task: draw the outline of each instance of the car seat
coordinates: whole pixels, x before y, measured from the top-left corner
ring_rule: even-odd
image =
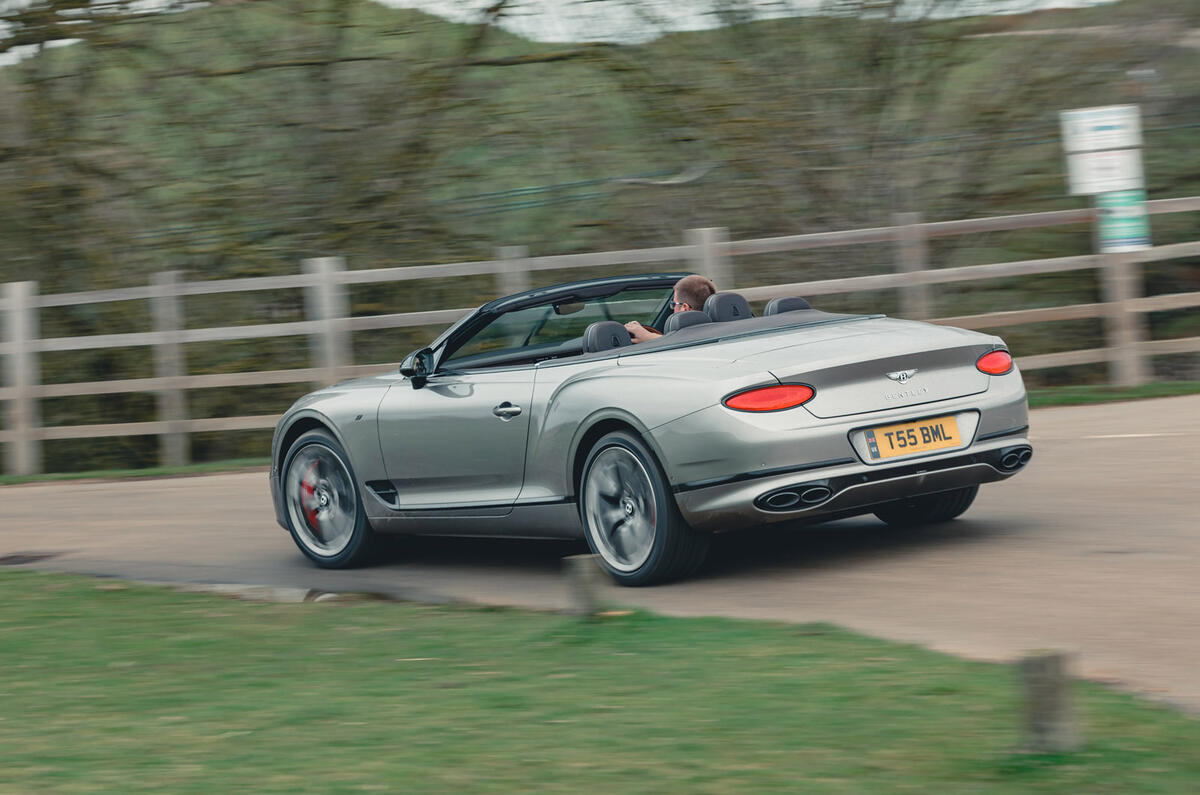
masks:
[[[729,292],[715,293],[706,300],[704,307],[704,311],[713,322],[725,322],[745,319],[753,317],[748,301],[740,294]]]
[[[765,308],[764,315],[771,315],[800,310],[812,309],[810,303],[805,299],[801,297],[777,297],[769,301]]]
[[[704,312],[692,310],[677,312],[669,316],[665,322],[663,330],[665,334],[669,334],[680,329],[699,324],[709,323],[711,320],[708,315]]]
[[[582,338],[584,354],[615,349],[632,345],[631,335],[620,322],[606,320],[594,322],[586,328]]]

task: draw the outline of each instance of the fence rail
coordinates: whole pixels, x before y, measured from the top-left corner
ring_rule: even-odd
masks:
[[[529,288],[533,271],[607,268],[618,265],[685,262],[690,270],[710,275],[724,289],[737,287],[736,257],[852,245],[892,244],[895,272],[864,276],[738,288],[750,301],[787,295],[824,295],[868,290],[899,289],[902,316],[976,329],[1093,318],[1106,319],[1106,347],[1018,357],[1018,365],[1027,370],[1108,362],[1113,383],[1136,384],[1147,379],[1149,357],[1200,351],[1200,337],[1151,341],[1146,338],[1144,313],[1200,307],[1200,291],[1142,297],[1141,263],[1200,255],[1200,241],[1172,244],[1124,254],[1092,254],[948,268],[929,268],[928,240],[959,235],[1091,223],[1097,218],[1093,208],[927,223],[916,213],[896,213],[894,226],[733,241],[723,228],[687,229],[683,246],[531,257],[523,247],[498,248],[496,260],[347,271],[339,258],[307,259],[300,274],[186,283],[176,271],[156,274],[148,286],[42,295],[32,281],[5,284],[0,299],[4,320],[0,349],[6,365],[0,400],[7,404],[7,430],[0,431],[7,471],[25,475],[41,471],[41,441],[139,435],[158,435],[163,464],[186,462],[188,433],[273,428],[276,414],[197,419],[187,417],[185,393],[192,389],[325,382],[392,369],[395,363],[354,365],[348,336],[355,331],[450,324],[471,310],[463,308],[352,317],[346,293],[347,285],[493,275],[502,295]],[[1099,270],[1105,302],[932,318],[931,285],[1092,269]],[[313,366],[289,370],[187,375],[184,344],[308,335]],[[307,321],[185,329],[182,297],[280,289],[304,289]],[[147,345],[154,350],[154,377],[42,385],[39,360],[42,353],[89,350]],[[151,301],[153,331],[44,338],[38,333],[41,309],[138,300]],[[42,427],[38,403],[41,399],[132,392],[156,393],[159,418],[154,421]],[[1148,201],[1150,214],[1200,211],[1200,196]]]

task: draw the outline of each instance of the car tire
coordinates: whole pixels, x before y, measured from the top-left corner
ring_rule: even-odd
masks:
[[[289,531],[298,548],[312,561],[322,568],[344,568],[360,565],[369,559],[375,545],[374,532],[367,521],[360,493],[349,459],[340,443],[325,431],[313,430],[299,437],[290,447],[281,470],[281,497]]]
[[[879,506],[874,512],[877,517],[889,525],[899,527],[911,527],[948,521],[957,517],[966,511],[972,505],[980,486],[975,485],[950,491],[907,498]]]
[[[602,566],[618,584],[632,586],[656,584],[691,574],[703,561],[708,549],[710,536],[695,531],[687,525],[679,511],[664,473],[648,446],[632,432],[617,431],[602,437],[590,450],[583,467],[578,491],[580,515],[589,547],[598,556]]]

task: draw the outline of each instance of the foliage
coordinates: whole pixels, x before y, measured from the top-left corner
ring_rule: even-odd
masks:
[[[33,47],[32,56],[0,70],[0,281],[37,278],[42,294],[145,284],[151,273],[172,267],[193,280],[294,273],[305,256],[342,255],[352,269],[492,258],[497,245],[527,244],[533,254],[677,244],[684,228],[725,225],[735,238],[886,225],[902,210],[935,220],[1080,206],[1066,197],[1056,118],[1061,108],[1140,100],[1146,114],[1148,187],[1152,197],[1200,193],[1200,151],[1192,145],[1200,113],[1200,80],[1184,36],[1196,15],[1188,3],[1141,0],[1070,12],[952,19],[903,17],[896,3],[837,0],[821,15],[763,20],[742,0],[712,0],[724,27],[656,36],[655,3],[626,0],[642,28],[626,43],[540,43],[510,35],[496,23],[523,10],[516,0],[480,5],[476,23],[459,24],[362,0],[233,0],[205,5],[179,1],[151,14],[139,0],[40,0],[0,11],[0,54]],[[887,248],[865,246],[739,259],[738,286],[867,274],[893,258]],[[931,247],[935,266],[1084,253],[1092,246],[1086,229],[969,236],[939,241]],[[1094,300],[1098,287],[1090,273],[1050,276],[1037,287],[979,284],[938,289],[938,309],[946,313]],[[351,306],[356,315],[476,305],[499,290],[491,279],[477,278],[356,287]],[[307,366],[306,340],[189,346],[189,373]],[[300,291],[282,293],[188,301],[191,327],[302,319]],[[41,370],[49,383],[148,375],[144,349],[48,355]],[[146,307],[115,304],[47,310],[40,320],[46,337],[148,329]],[[62,442],[47,446],[50,469],[153,463],[156,445],[150,437],[109,443]],[[149,395],[43,401],[46,424],[148,420],[154,411]],[[428,338],[429,329],[356,336],[358,362],[391,362]],[[195,416],[244,413],[252,398],[238,390],[204,390],[191,395]],[[1162,290],[1195,289],[1196,264],[1177,263],[1157,281]],[[1155,220],[1156,243],[1195,239],[1195,223]],[[828,298],[831,310],[880,308],[877,295]],[[236,440],[196,454],[260,455]],[[1071,32],[1076,23],[1117,25],[1115,32]],[[299,389],[282,389],[267,401],[279,411]],[[1163,334],[1186,333],[1187,319],[1156,325]],[[1096,328],[1076,335],[1085,348],[1101,345]],[[1052,27],[1066,31],[1056,35],[1013,35]],[[1031,349],[1057,343],[1039,331]],[[565,277],[543,271],[537,284]]]

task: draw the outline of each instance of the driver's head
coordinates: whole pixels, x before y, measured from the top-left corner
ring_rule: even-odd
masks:
[[[674,312],[693,310],[702,311],[705,303],[709,297],[718,291],[711,280],[703,276],[693,274],[685,277],[676,283],[673,290]]]

